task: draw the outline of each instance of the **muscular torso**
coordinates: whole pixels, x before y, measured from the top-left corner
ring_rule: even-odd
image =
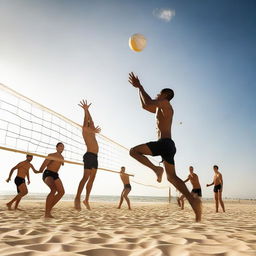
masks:
[[[87,152],[89,152],[93,153],[98,154],[99,149],[98,144],[96,138],[96,134],[92,132],[91,132],[84,127],[83,130],[83,137],[87,148]]]
[[[197,174],[193,173],[194,174],[189,174],[189,179],[193,187],[193,189],[197,189],[201,188]]]
[[[218,185],[222,183],[222,177],[220,173],[218,173],[214,175],[214,184],[215,186]]]
[[[171,129],[173,114],[173,110],[170,104],[168,103],[164,109],[162,108],[157,108],[156,111],[156,126],[157,131],[158,139],[163,138],[171,138]]]
[[[31,164],[29,162],[25,161],[23,163],[22,161],[19,165],[17,175],[18,176],[22,178],[25,178],[27,175],[31,166]]]
[[[130,184],[129,180],[129,176],[127,174],[121,173],[120,176],[123,183],[124,184]]]
[[[62,161],[50,160],[50,161],[46,167],[46,169],[47,169],[54,172],[58,172],[60,168],[63,163],[64,157],[58,153],[56,152],[57,153],[53,153],[48,155],[49,157],[53,157],[61,160]]]

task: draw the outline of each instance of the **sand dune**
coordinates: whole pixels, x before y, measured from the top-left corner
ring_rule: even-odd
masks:
[[[2,200],[0,208],[0,255],[9,256],[76,256],[80,255],[97,256],[162,256],[166,255],[175,256],[243,256],[256,256],[256,204],[240,204],[226,203],[227,213],[214,213],[214,203],[208,202],[204,204],[203,222],[199,223],[194,223],[194,216],[188,205],[183,212],[176,205],[160,204],[151,204],[137,203],[133,205],[133,210],[129,211],[125,208],[118,210],[113,203],[92,203],[92,211],[83,210],[79,213],[73,209],[73,202],[60,202],[53,212],[55,219],[45,220],[43,217],[44,201],[22,201],[21,206],[25,211],[7,211],[5,207],[6,201]]]

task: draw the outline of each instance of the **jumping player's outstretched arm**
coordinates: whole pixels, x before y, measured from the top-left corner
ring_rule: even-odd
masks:
[[[91,116],[89,110],[89,106],[90,108],[91,103],[89,104],[88,105],[87,100],[83,100],[79,102],[81,103],[77,105],[81,106],[80,107],[84,109],[84,115],[83,130],[83,134],[87,132],[92,133],[100,133],[101,130],[99,126],[95,127]]]
[[[145,104],[142,97],[141,93],[139,90],[139,95],[142,106],[142,108],[152,113],[156,113],[156,107],[152,105],[145,105]]]
[[[139,80],[137,76],[136,77],[132,71],[130,74],[129,72],[129,81],[134,87],[139,89],[139,91],[141,99],[143,106],[147,107],[149,106],[158,107],[163,109],[166,108],[167,104],[168,104],[168,100],[154,100],[147,94],[142,85],[141,85]]]
[[[87,105],[87,100],[82,100],[81,99],[80,104],[78,104],[80,107],[84,109],[84,118],[83,127],[89,127],[91,122],[92,122],[92,120],[91,116],[89,112],[89,108],[91,104],[92,103],[88,104]]]

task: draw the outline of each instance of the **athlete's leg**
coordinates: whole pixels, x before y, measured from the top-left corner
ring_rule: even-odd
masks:
[[[185,184],[176,174],[174,165],[164,161],[164,164],[167,176],[168,181],[171,183],[185,196],[192,207],[195,213],[196,217],[196,221],[201,221],[201,200],[198,198],[194,198],[192,194],[190,193]]]
[[[145,155],[152,155],[152,153],[149,147],[145,144],[141,144],[130,149],[130,155],[138,161],[144,165],[148,167],[154,171],[157,176],[157,181],[160,182],[161,182],[162,179],[163,169],[162,167],[154,165]]]

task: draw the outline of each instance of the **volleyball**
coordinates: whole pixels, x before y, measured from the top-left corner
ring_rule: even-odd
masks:
[[[133,51],[138,52],[142,51],[146,46],[147,42],[146,38],[142,34],[136,33],[137,34],[133,34],[129,39],[129,46]]]

